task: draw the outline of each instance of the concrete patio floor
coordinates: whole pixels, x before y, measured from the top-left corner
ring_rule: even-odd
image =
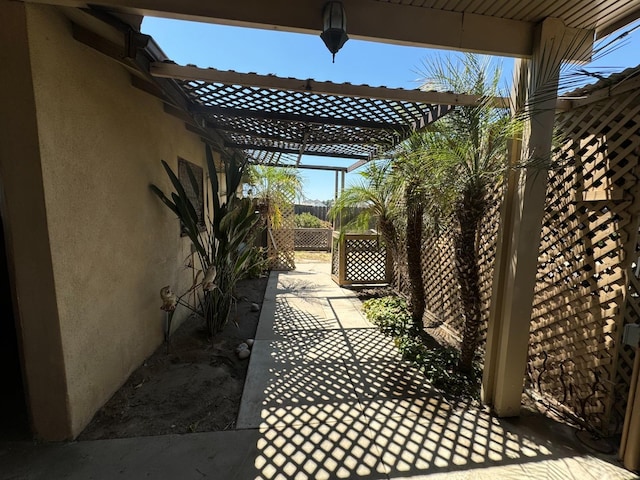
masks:
[[[304,263],[294,272],[272,272],[266,293],[235,431],[39,445],[27,443],[0,444],[0,479],[143,479],[319,479],[323,478],[412,479],[627,479],[639,477],[617,465],[615,458],[590,453],[575,440],[572,429],[534,414],[511,420],[493,418],[486,410],[449,403],[425,383],[422,374],[401,359],[392,342],[368,323],[359,311],[359,302],[349,290],[339,288],[331,281],[327,263]]]

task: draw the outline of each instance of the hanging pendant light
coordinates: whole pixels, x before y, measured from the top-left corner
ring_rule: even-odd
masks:
[[[346,17],[342,2],[338,1],[330,1],[325,4],[323,15],[323,30],[320,36],[333,56],[333,62],[335,62],[335,55],[341,48],[348,39],[346,31]]]

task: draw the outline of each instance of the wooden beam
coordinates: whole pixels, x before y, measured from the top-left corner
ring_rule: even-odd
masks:
[[[362,159],[354,163],[348,167],[346,171],[349,173],[366,164],[371,160],[366,160]]]
[[[286,78],[273,75],[261,75],[254,73],[243,73],[191,66],[183,66],[171,63],[154,62],[150,66],[150,73],[156,77],[200,81],[261,88],[304,93],[313,93],[345,97],[356,97],[407,102],[443,105],[477,105],[481,99],[481,96],[450,93],[382,87],[374,87],[366,85],[355,85],[348,83],[337,83],[307,79]],[[507,98],[497,97],[493,100],[497,107],[508,108]]]
[[[251,144],[244,144],[225,142],[225,147],[243,150],[259,150],[273,152],[288,153],[298,155],[300,150],[296,149],[289,149],[276,147]],[[340,158],[349,159],[365,159],[369,157],[366,155],[342,154],[336,153],[335,154],[322,152],[305,152],[306,155],[322,157]]]
[[[260,139],[271,140],[280,142],[295,143],[301,143],[301,139],[297,139],[278,135],[266,134],[257,134],[246,129],[230,127],[219,125],[213,122],[207,121],[206,123],[206,127],[220,131],[249,136],[253,138]],[[338,140],[330,141],[307,139],[305,145],[361,145],[384,144],[380,142],[375,143],[359,140]]]
[[[157,85],[146,80],[131,72],[130,77],[132,86],[165,102],[170,101],[170,100],[161,88],[157,86]]]
[[[279,164],[274,165],[266,165],[269,166],[285,168],[293,168],[293,167],[302,169],[313,170],[327,171],[344,172],[348,171],[346,167],[329,166],[321,165],[311,165],[303,164],[295,165]]]
[[[565,96],[560,98],[559,100],[563,100],[568,103],[569,108],[577,108],[616,96],[620,95],[626,92],[640,88],[640,75],[637,75],[627,79],[619,79],[610,85],[590,92],[580,97],[573,97]]]
[[[449,49],[515,57],[527,57],[531,56],[535,23],[467,13],[463,13],[371,0],[350,0],[344,3],[348,21],[348,33],[351,38],[356,39],[422,47]],[[228,25],[307,33],[319,35],[322,25],[322,13],[326,0],[306,0],[302,2],[293,2],[289,0],[244,0],[205,2],[198,0],[101,0],[99,5],[120,12],[208,22]],[[28,2],[80,7],[86,7],[88,2],[81,0],[27,0]]]
[[[369,129],[393,130],[400,131],[406,130],[408,126],[401,124],[392,124],[353,119],[337,118],[332,118],[309,115],[272,112],[260,110],[242,109],[226,107],[212,106],[195,106],[190,109],[192,113],[204,115],[210,114],[234,117],[277,120],[287,122],[297,122],[305,124],[330,125],[335,125]]]

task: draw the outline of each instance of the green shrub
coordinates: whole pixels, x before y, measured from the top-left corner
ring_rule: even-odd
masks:
[[[300,214],[296,214],[294,218],[294,223],[297,228],[327,228],[328,222],[324,221],[308,212],[305,212]]]
[[[474,399],[478,398],[481,369],[475,364],[472,374],[468,376],[458,371],[460,352],[452,347],[427,348],[419,334],[412,330],[412,320],[405,300],[399,297],[390,296],[381,298],[368,300],[363,303],[363,309],[367,318],[373,323],[385,334],[393,337],[395,343],[405,360],[410,361],[420,368],[432,385],[447,395]]]
[[[406,302],[402,297],[389,296],[387,297],[378,298],[368,300],[363,303],[363,310],[368,319],[378,327],[383,334],[395,337],[400,337],[404,335],[410,327],[412,323]]]

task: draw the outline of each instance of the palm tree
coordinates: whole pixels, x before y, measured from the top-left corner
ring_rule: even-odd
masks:
[[[398,242],[399,235],[396,223],[398,214],[400,210],[399,204],[400,198],[398,188],[391,175],[391,163],[387,161],[371,161],[364,171],[360,172],[361,181],[345,189],[335,201],[329,212],[329,216],[335,220],[355,207],[360,209],[359,214],[352,220],[344,225],[343,229],[353,229],[362,231],[368,229],[371,222],[375,222],[376,228],[380,232],[394,263],[397,261],[399,253]]]
[[[500,76],[500,68],[491,64],[488,58],[466,53],[460,65],[450,58],[438,59],[426,65],[426,75],[430,87],[442,91],[450,91],[478,95],[481,100],[475,106],[460,106],[436,123],[425,135],[426,156],[434,159],[435,171],[441,176],[440,181],[430,181],[430,186],[436,190],[431,195],[431,204],[441,217],[452,213],[456,272],[460,287],[464,319],[464,328],[459,367],[462,372],[470,373],[479,340],[478,336],[481,323],[481,301],[479,284],[478,245],[480,224],[486,212],[488,195],[499,181],[506,168],[506,155],[507,139],[513,135],[513,123],[510,119],[508,111],[495,108],[491,99],[498,95],[498,83]]]
[[[294,237],[285,235],[284,240],[280,239],[276,240],[273,230],[293,229],[293,223],[289,225],[284,224],[285,216],[290,212],[293,221],[293,203],[302,196],[303,181],[299,170],[294,167],[283,167],[254,165],[249,168],[246,178],[249,186],[247,194],[256,201],[257,207],[261,214],[263,221],[266,225],[267,243],[274,247],[268,249],[269,262],[272,268],[294,268]]]
[[[406,226],[404,240],[407,270],[407,274],[409,281],[409,308],[411,312],[413,327],[417,333],[423,330],[423,318],[426,305],[421,257],[424,220],[428,194],[429,163],[424,142],[425,136],[418,133],[413,135],[403,143],[393,161],[393,176],[402,192]]]
[[[293,167],[281,167],[252,165],[248,168],[247,177],[247,182],[249,186],[248,196],[257,200],[259,208],[268,221],[271,228],[280,228],[283,220],[283,209],[302,196],[303,182],[299,170]]]

